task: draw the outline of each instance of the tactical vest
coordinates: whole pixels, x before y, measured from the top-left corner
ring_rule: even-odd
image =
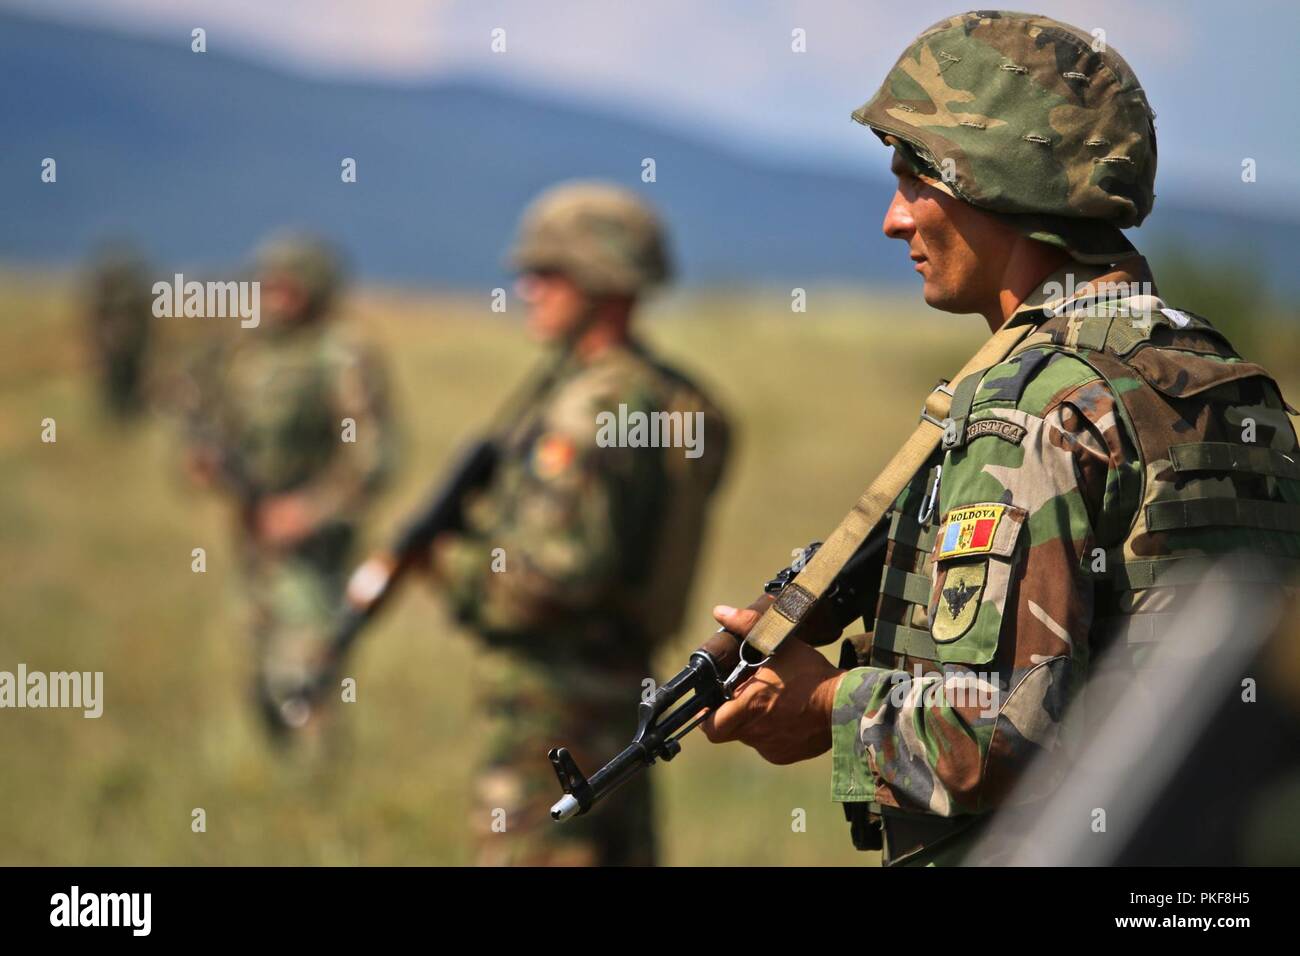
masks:
[[[1092,658],[1115,646],[1128,649],[1109,658],[1139,667],[1155,641],[1166,635],[1174,589],[1203,581],[1212,562],[1216,580],[1256,581],[1260,565],[1248,557],[1263,556],[1293,572],[1300,561],[1300,450],[1279,387],[1260,364],[1243,361],[1222,335],[1200,316],[1168,308],[1155,297],[1137,297],[1107,315],[1045,314],[1042,323],[1015,353],[1063,351],[1088,364],[1117,396],[1117,413],[1140,461],[1140,486],[1130,497],[1140,503],[1131,513],[1099,516],[1096,547],[1082,555],[1082,571],[1094,581],[1095,620],[1088,639]],[[932,640],[926,620],[933,576],[932,555],[943,509],[941,486],[935,495],[936,467],[966,442],[966,424],[985,369],[953,384],[952,421],[941,448],[897,500],[887,519],[889,540],[870,645],[845,654],[840,665],[933,670],[948,659],[952,647]],[[887,863],[933,846],[964,830],[968,822],[884,810]],[[845,804],[858,848],[879,847],[868,819],[882,816],[879,806]],[[991,573],[1010,572],[1010,562],[993,562]],[[980,664],[965,647],[961,664]]]
[[[260,343],[236,346],[224,370],[220,415],[228,453],[238,460],[246,481],[260,493],[278,493],[293,490],[319,477],[340,452],[339,423],[335,418],[333,397],[338,371],[347,359],[331,333],[322,327],[297,329]]]
[[[1117,411],[1141,461],[1139,505],[1130,515],[1103,515],[1096,530],[1098,546],[1082,557],[1084,573],[1094,578],[1097,611],[1090,643],[1093,658],[1114,645],[1128,645],[1133,663],[1142,663],[1153,643],[1167,633],[1173,588],[1200,583],[1212,572],[1217,579],[1258,584],[1259,564],[1247,558],[1262,557],[1293,572],[1300,555],[1300,456],[1289,414],[1295,414],[1264,367],[1244,360],[1208,321],[1191,313],[1167,308],[1161,300],[1148,296],[1127,300],[1127,314],[1113,308],[1110,315],[1065,315],[1049,318],[1025,344],[1026,349],[1066,351],[1091,366],[1119,400]],[[959,422],[957,441],[966,433]],[[954,407],[954,420],[965,412]]]
[[[703,454],[689,459],[681,447],[643,448],[637,453],[654,456],[653,517],[647,526],[625,529],[629,536],[621,540],[620,569],[610,593],[587,617],[599,632],[621,633],[627,642],[651,647],[679,630],[684,619],[707,524],[710,502],[721,481],[730,451],[730,427],[724,413],[697,385],[634,342],[625,347],[651,394],[653,410],[686,417],[702,413]],[[512,427],[506,439],[506,457],[519,463],[531,460],[537,442],[547,429],[547,411],[582,373],[580,364],[563,365],[555,380]],[[602,645],[596,646],[602,655],[609,654]]]
[[[1017,353],[1065,351],[1093,368],[1119,399],[1117,409],[1141,462],[1140,506],[1130,515],[1102,515],[1098,547],[1083,556],[1083,571],[1096,581],[1099,612],[1094,627],[1105,645],[1117,637],[1131,644],[1148,644],[1161,634],[1168,601],[1157,599],[1159,591],[1203,581],[1209,560],[1242,551],[1275,559],[1290,569],[1300,558],[1300,452],[1279,387],[1262,366],[1244,361],[1204,318],[1167,308],[1154,299],[1150,324],[1126,316],[1048,317]],[[955,384],[951,415],[953,422],[941,450],[897,500],[889,516],[889,543],[869,661],[878,666],[898,666],[899,657],[928,662],[944,662],[944,647],[931,640],[925,623],[932,571],[930,560],[943,503],[927,509],[936,465],[964,444],[972,402],[985,372],[977,373]],[[1253,580],[1253,562],[1216,562],[1214,572],[1219,579]]]
[[[662,489],[661,514],[646,561],[644,583],[624,594],[625,611],[631,619],[640,621],[652,638],[664,638],[677,632],[684,620],[708,521],[709,504],[720,483],[730,450],[729,426],[722,412],[696,386],[667,369],[666,410],[688,416],[703,412],[706,450],[698,459],[687,459],[680,449],[668,449],[664,454],[663,470],[666,486]]]

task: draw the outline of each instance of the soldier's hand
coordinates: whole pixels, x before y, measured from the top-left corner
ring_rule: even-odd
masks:
[[[308,500],[304,496],[290,493],[267,497],[259,502],[255,518],[258,537],[267,544],[283,547],[292,546],[313,532],[317,520]]]
[[[775,656],[737,690],[734,697],[709,715],[701,725],[710,742],[738,740],[756,749],[769,763],[786,764],[818,756],[831,747],[831,715],[836,689],[845,672],[834,667],[822,654],[801,640],[792,640],[782,645]],[[742,610],[720,605],[714,609],[714,618],[731,633],[742,637],[750,631],[770,597]]]
[[[461,537],[457,534],[452,532],[443,532],[435,537],[428,549],[422,549],[417,557],[416,566],[423,573],[430,574],[435,582],[439,582],[446,578],[449,556]]]

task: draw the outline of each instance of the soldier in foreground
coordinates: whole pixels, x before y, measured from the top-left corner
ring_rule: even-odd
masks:
[[[374,353],[340,334],[331,324],[343,277],[342,261],[332,247],[311,237],[286,236],[273,239],[258,252],[254,271],[260,284],[261,320],[257,328],[237,328],[230,343],[207,355],[193,375],[195,402],[188,454],[189,470],[199,481],[214,485],[237,506],[239,555],[252,609],[255,646],[255,691],[260,710],[273,736],[298,722],[281,708],[296,706],[295,693],[315,676],[340,598],[361,514],[391,470],[394,441],[383,371]]]
[[[511,257],[532,336],[556,352],[554,370],[534,402],[507,432],[492,482],[467,509],[466,532],[442,534],[433,544],[433,571],[460,618],[486,643],[481,694],[491,729],[472,819],[481,865],[642,865],[656,862],[651,794],[645,779],[620,791],[603,814],[573,828],[555,829],[547,816],[555,780],[543,756],[557,737],[572,741],[577,752],[598,756],[629,731],[626,700],[649,679],[653,652],[680,623],[699,548],[709,498],[719,480],[727,452],[727,426],[720,412],[690,380],[659,362],[633,335],[632,322],[642,295],[669,278],[670,266],[661,226],[652,212],[628,191],[596,183],[563,184],[542,195],[525,213]],[[601,422],[669,412],[676,443],[623,441]]]
[[[1202,559],[1244,549],[1288,563],[1300,557],[1300,465],[1287,407],[1266,369],[1239,356],[1206,319],[1161,301],[1146,263],[1119,230],[1139,224],[1152,209],[1156,166],[1154,115],[1134,74],[1114,49],[1094,50],[1090,34],[1048,18],[983,11],[942,20],[911,44],[874,97],[852,115],[891,147],[898,186],[884,218],[885,234],[906,243],[930,307],[984,318],[1004,354],[946,386],[939,447],[921,464],[887,513],[888,543],[871,633],[849,640],[838,669],[803,641],[791,640],[703,724],[711,741],[741,740],[776,764],[832,753],[832,798],[844,804],[859,847],[882,844],[885,864],[957,862],[1032,757],[1068,762],[1068,742],[1058,736],[1063,712],[1102,653],[1138,668],[1183,586],[1196,581]],[[747,609],[715,608],[717,620],[736,635],[748,635],[772,600],[762,598]],[[774,610],[798,619],[803,611],[783,594]],[[800,635],[820,645],[836,635]]]
[[[87,319],[89,339],[98,370],[104,405],[115,415],[124,419],[141,410],[145,358],[148,351],[152,304],[151,283],[146,262],[137,250],[124,242],[111,242],[98,249],[92,259],[86,280]]]

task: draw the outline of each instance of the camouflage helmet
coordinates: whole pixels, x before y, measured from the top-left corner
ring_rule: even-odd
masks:
[[[535,199],[522,216],[515,242],[508,256],[511,267],[518,271],[555,269],[567,275],[591,295],[636,295],[668,280],[671,270],[663,227],[655,212],[632,191],[601,182],[572,182],[554,186]]]
[[[142,250],[130,239],[118,237],[102,239],[93,249],[90,258],[89,267],[92,272],[103,275],[126,275],[135,276],[144,272],[147,266],[147,260]]]
[[[307,294],[311,311],[318,312],[327,309],[344,284],[345,266],[341,252],[331,243],[318,237],[302,233],[280,233],[267,240],[259,247],[255,256],[254,270],[260,276],[281,274],[290,276],[302,285]]]
[[[1060,246],[1084,262],[1112,262],[1136,252],[1119,230],[1140,224],[1153,207],[1156,166],[1155,117],[1133,72],[1117,52],[1080,29],[1043,16],[995,11],[975,11],[943,20],[921,33],[902,55],[876,94],[851,116],[873,130],[936,187],[979,208],[1002,214],[1025,235]]]
[[[92,288],[105,292],[133,288],[140,286],[148,287],[148,262],[142,250],[130,240],[115,237],[101,241],[93,250],[86,269],[86,280]]]

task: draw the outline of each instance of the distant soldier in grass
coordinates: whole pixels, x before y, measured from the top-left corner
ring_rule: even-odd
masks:
[[[341,259],[331,246],[312,237],[284,236],[268,242],[257,255],[254,278],[260,282],[261,317],[257,327],[232,329],[227,343],[198,362],[191,383],[189,470],[224,493],[237,508],[239,552],[252,611],[256,656],[255,697],[274,734],[295,723],[294,694],[315,676],[341,597],[360,517],[392,468],[394,446],[385,375],[375,353],[341,333],[331,322],[344,277]]]
[[[103,244],[92,257],[84,282],[87,331],[98,373],[104,405],[116,416],[126,418],[138,413],[143,407],[143,388],[152,317],[151,279],[146,262],[141,253],[128,243],[117,240]]]
[[[660,362],[633,333],[634,316],[644,294],[667,279],[671,268],[659,220],[634,194],[611,186],[584,183],[559,186],[540,197],[525,214],[512,256],[533,337],[557,353],[555,377],[509,431],[492,485],[468,508],[468,531],[437,538],[432,552],[435,575],[461,617],[485,642],[481,693],[488,731],[472,821],[482,864],[571,865],[652,864],[656,859],[651,794],[644,778],[619,791],[602,813],[561,829],[548,816],[557,782],[546,755],[556,740],[571,741],[574,751],[592,761],[626,737],[633,719],[627,700],[646,686],[655,650],[679,625],[700,547],[709,501],[727,459],[728,429],[720,410],[688,378]],[[654,445],[637,421],[659,423]]]

